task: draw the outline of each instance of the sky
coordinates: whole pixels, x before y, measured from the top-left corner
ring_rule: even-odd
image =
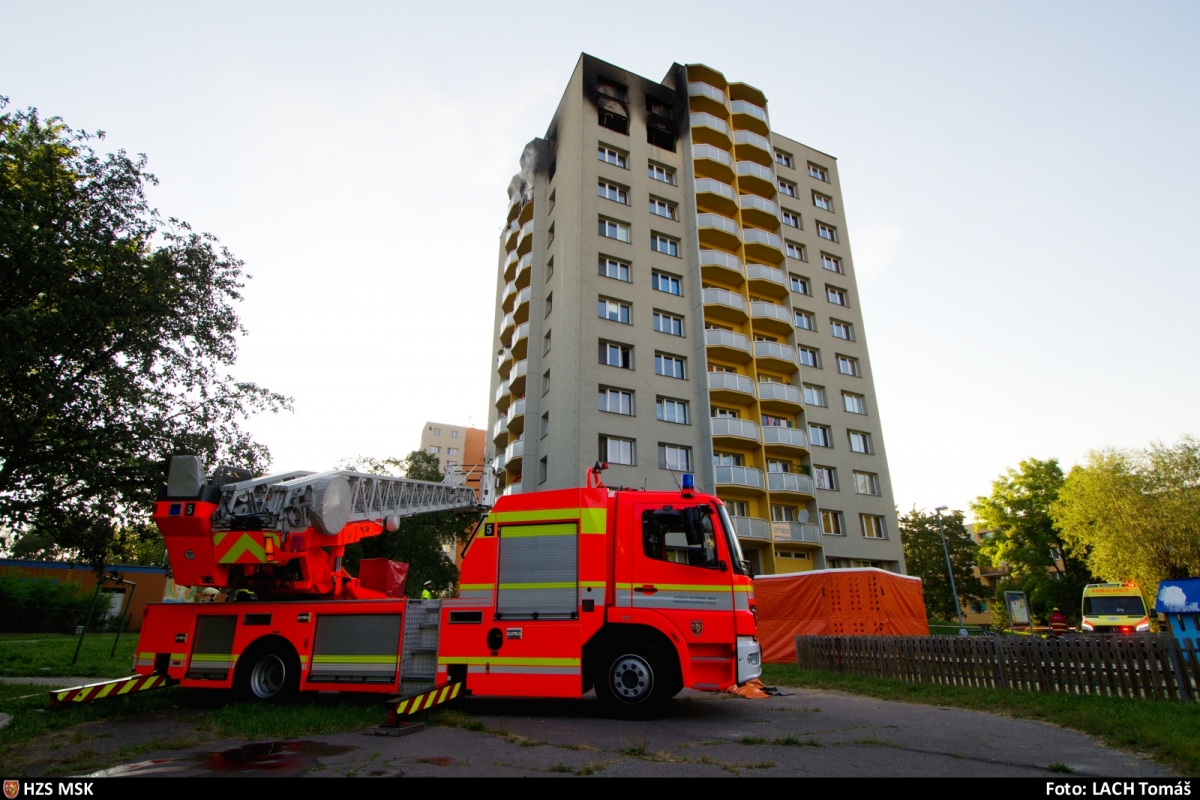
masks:
[[[237,311],[248,330],[234,374],[295,398],[295,413],[255,417],[248,425],[281,470],[330,468],[348,457],[402,455],[416,448],[425,421],[486,426],[498,237],[522,146],[545,130],[581,51],[657,80],[675,63],[704,63],[765,91],[774,129],[836,157],[892,480],[898,508],[965,507],[1005,470],[1030,457],[1081,464],[1093,448],[1138,448],[1200,432],[1200,316],[1193,311],[1200,297],[1200,6],[1194,3],[1034,2],[979,3],[803,2],[406,3],[332,2],[74,3],[1,1],[0,95],[81,129],[106,131],[105,149],[144,153],[160,182],[150,197],[160,212],[217,235],[252,275]]]

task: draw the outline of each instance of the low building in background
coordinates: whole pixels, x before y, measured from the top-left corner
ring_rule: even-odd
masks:
[[[124,565],[111,565],[106,572],[119,574],[127,583],[105,582],[97,603],[92,629],[115,630],[122,613],[128,615],[125,631],[140,631],[145,605],[162,602],[169,581],[166,569],[156,566]],[[89,565],[69,562],[13,559],[0,559],[0,574],[28,581],[49,581],[57,584],[76,583],[80,585],[80,592],[90,597],[96,588],[97,577]],[[82,625],[86,619],[86,612],[61,631],[43,631],[69,633],[74,625]]]
[[[466,482],[475,489],[477,497],[479,494],[484,462],[484,430],[457,425],[433,422],[426,422],[420,440],[420,449],[438,457],[440,470],[444,474],[451,468],[458,468],[466,477]]]

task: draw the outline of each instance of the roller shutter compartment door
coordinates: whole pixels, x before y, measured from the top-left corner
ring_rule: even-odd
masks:
[[[566,523],[520,525],[505,525],[500,528],[497,607],[497,618],[569,618],[577,612],[577,544],[578,524]]]

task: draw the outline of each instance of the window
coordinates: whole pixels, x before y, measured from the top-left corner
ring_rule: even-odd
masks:
[[[808,384],[804,384],[803,388],[805,404],[813,406],[823,407],[827,406],[825,391],[823,387]]]
[[[430,446],[428,450],[430,454],[441,455],[441,446]]]
[[[548,213],[553,212],[556,202],[556,191],[552,191],[548,199],[549,201]],[[550,177],[551,181],[553,178],[553,172],[551,172]],[[552,168],[554,165],[552,162]]]
[[[598,394],[598,411],[633,416],[634,412],[634,396],[632,392],[612,388],[600,387]]]
[[[830,320],[831,328],[831,334],[836,338],[849,341],[853,341],[853,335],[852,324],[832,319]]]
[[[680,278],[656,271],[652,273],[652,289],[679,296],[682,295]]]
[[[837,242],[838,240],[836,228],[821,222],[817,222],[817,232],[819,237],[831,241]]]
[[[790,275],[791,290],[806,295],[811,295],[811,289],[809,279],[795,275]]]
[[[678,424],[688,424],[688,404],[684,401],[675,400],[667,398],[659,397],[656,401],[656,415],[658,420]]]
[[[540,422],[540,436],[544,438],[549,432],[549,412],[547,411],[542,414]]]
[[[774,154],[776,163],[790,168],[794,167],[794,162],[791,155],[779,150],[775,150]]]
[[[792,522],[796,521],[797,515],[796,507],[780,505],[771,505],[771,519],[775,522]]]
[[[621,85],[603,78],[598,78],[598,91],[603,94],[623,102],[627,101],[627,88]]]
[[[780,193],[792,197],[798,197],[797,185],[779,178],[778,183]]]
[[[834,491],[838,490],[836,471],[834,467],[820,466],[814,466],[813,471],[815,485],[819,489]]]
[[[731,517],[745,517],[749,516],[749,510],[748,505],[745,501],[731,500],[726,500],[725,505],[728,512]]]
[[[812,193],[813,203],[815,206],[824,210],[832,212],[833,208],[832,198],[826,196],[815,192]]]
[[[763,427],[794,428],[793,422],[789,419],[766,414],[762,414],[761,419]]]
[[[843,273],[843,269],[841,260],[833,256],[823,253],[821,256],[821,262],[824,269],[839,273]]]
[[[789,211],[784,210],[782,213],[782,219],[784,225],[799,229],[802,228],[801,219],[799,215]]]
[[[822,528],[824,533],[828,535],[844,535],[844,528],[842,522],[842,515],[840,511],[825,509],[821,509]]]
[[[669,219],[674,220],[678,220],[677,208],[674,204],[651,197],[649,200],[649,209],[650,213]]]
[[[622,111],[625,110],[619,104],[611,103],[611,105],[603,106],[598,110],[598,124],[605,128],[624,135],[628,135],[629,129],[629,118],[622,113],[618,113],[618,109]]]
[[[650,162],[648,165],[648,176],[652,179],[660,181],[671,185],[675,185],[675,174],[673,169]]]
[[[544,341],[544,346],[543,355],[547,354],[551,349],[552,341],[552,332],[548,331],[543,337]]]
[[[739,418],[739,412],[735,409],[731,409],[713,406],[710,406],[710,415],[712,418],[735,419]]]
[[[553,292],[548,293],[545,301],[545,317],[549,316],[552,310],[553,306]]]
[[[828,173],[825,169],[809,162],[808,167],[808,172],[809,176],[818,180],[825,182],[829,182]]]
[[[599,275],[626,282],[630,282],[630,264],[601,255],[599,258]]]
[[[683,336],[683,318],[661,312],[655,310],[653,318],[654,319],[653,326],[655,331],[661,332],[677,336]]]
[[[548,457],[542,457],[539,462],[538,469],[538,483],[540,484],[546,482],[548,475]]]
[[[547,272],[546,279],[547,283],[553,276],[554,272],[554,261],[552,257],[547,262]]]
[[[684,525],[684,512],[673,510],[668,506],[660,510],[647,510],[643,512],[642,521],[643,526],[642,539],[644,556],[652,559],[701,568],[714,569],[718,567],[718,553],[714,528],[710,514],[691,512],[697,515],[694,526],[699,534],[699,540],[693,545],[689,540],[688,530],[694,525]]]
[[[691,471],[691,447],[661,444],[658,447],[659,467],[663,469],[669,469],[674,471],[687,472]]]
[[[669,102],[648,96],[646,98],[646,108],[651,113],[669,119],[673,119],[673,106]]]
[[[548,368],[543,375],[543,397],[550,389],[550,377],[551,373]]]
[[[599,235],[627,243],[630,242],[630,230],[628,225],[614,221],[601,218],[598,221],[598,231]]]
[[[813,315],[807,312],[797,310],[794,312],[795,320],[795,325],[799,328],[810,331],[815,330],[815,319]]]
[[[553,243],[555,236],[555,227],[552,223],[547,232],[547,248]]]
[[[629,201],[628,196],[628,190],[621,186],[600,180],[598,184],[598,191],[599,197],[628,205]]]
[[[774,555],[778,558],[790,559],[809,560],[809,556],[807,552],[803,551],[798,551],[776,550]]]
[[[884,517],[880,516],[865,514],[860,514],[863,535],[865,538],[878,539],[887,539]]]
[[[621,168],[628,169],[627,156],[625,153],[607,147],[603,145],[599,145],[598,150],[598,159]]]
[[[599,439],[600,445],[600,460],[605,461],[611,464],[635,465],[635,444],[634,440],[601,435]]]
[[[832,447],[831,429],[827,426],[816,424],[809,424],[809,439],[812,446],[829,448]]]
[[[440,428],[431,428],[432,431],[434,436],[441,436],[442,434],[442,429]]]
[[[768,459],[767,464],[767,471],[770,473],[791,473],[791,466],[790,462]]]
[[[872,473],[854,471],[854,477],[855,489],[856,493],[867,495],[880,495],[878,476]]]
[[[852,452],[867,454],[873,454],[871,438],[869,433],[857,431],[848,430],[849,446]]]
[[[651,241],[651,250],[676,257],[679,257],[679,245],[678,241],[659,234],[652,234]]]
[[[856,377],[861,377],[858,360],[857,359],[839,354],[837,357],[837,370],[839,373]]]
[[[599,346],[599,363],[626,369],[633,369],[633,347],[629,345],[600,341]]]
[[[556,157],[552,159],[548,168],[548,180],[553,181],[556,173],[557,163],[557,159]],[[554,201],[554,196],[552,192],[550,199],[550,206],[549,210],[553,211]]]
[[[847,293],[843,290],[826,285],[826,289],[827,301],[836,305],[848,307],[848,298]]]
[[[806,251],[803,245],[788,241],[785,246],[786,252],[788,257],[802,261],[807,261]]]
[[[798,347],[800,365],[820,369],[819,358],[819,351],[815,349],[804,347]]]
[[[599,318],[619,322],[625,324],[631,324],[631,305],[615,300],[608,300],[603,298],[598,301],[598,314]]]
[[[459,448],[451,447],[447,449],[447,455],[454,456],[459,455]]]
[[[683,358],[657,353],[655,355],[655,374],[680,379],[685,379],[684,366],[685,362]]]
[[[741,454],[720,452],[714,451],[714,466],[718,467],[727,466],[743,466],[744,462],[744,458]]]
[[[457,430],[451,430],[450,435],[451,438],[458,438],[459,436],[459,431]]]
[[[850,413],[861,414],[866,414],[865,399],[862,395],[846,392],[842,392],[843,404],[844,410]]]

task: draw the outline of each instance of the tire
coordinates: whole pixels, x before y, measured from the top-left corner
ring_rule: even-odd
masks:
[[[300,677],[300,662],[293,648],[281,639],[269,639],[256,642],[249,647],[238,660],[234,678],[234,691],[240,699],[258,702],[282,702],[293,698],[298,694]]]
[[[597,697],[609,715],[625,719],[646,719],[659,713],[667,701],[676,693],[674,675],[668,660],[655,645],[642,638],[624,640],[605,649],[594,674],[594,686]]]

